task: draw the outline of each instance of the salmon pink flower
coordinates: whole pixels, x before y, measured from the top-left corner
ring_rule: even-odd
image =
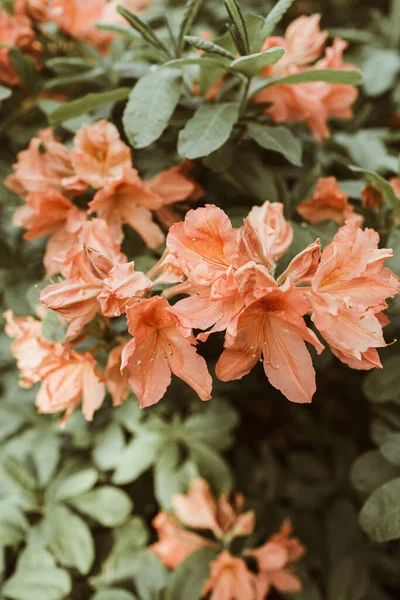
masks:
[[[248,303],[228,329],[225,340],[225,349],[216,366],[217,377],[223,381],[243,378],[263,356],[264,370],[271,384],[282,392],[290,401],[303,403],[310,402],[315,391],[315,374],[310,355],[304,342],[312,343],[320,353],[323,348],[313,332],[307,328],[303,317],[309,310],[308,302],[289,278],[280,288],[272,279],[266,271],[264,284],[258,272],[261,296],[264,285],[264,296],[259,299],[255,298],[253,289],[248,290],[250,279],[245,271],[257,269],[257,264],[250,264],[242,269],[240,285]]]
[[[248,535],[254,530],[254,512],[241,513],[243,501],[241,496],[237,496],[237,501],[236,510],[224,495],[216,501],[212,495],[208,484],[203,478],[197,478],[192,481],[187,494],[174,494],[172,501],[172,505],[174,513],[182,524],[190,528],[197,529],[207,529],[213,532],[215,538],[229,537],[230,540],[235,537]]]
[[[171,569],[175,569],[189,556],[194,552],[205,547],[212,547],[214,543],[194,533],[184,530],[173,517],[169,515],[165,511],[161,511],[155,518],[152,523],[158,534],[159,541],[150,546],[150,550],[162,561],[165,566]]]
[[[93,124],[83,126],[74,137],[74,147],[71,153],[71,158],[75,171],[79,178],[95,189],[99,189],[110,183],[121,179],[125,169],[132,166],[131,150],[121,139],[117,127],[107,120],[101,120]]]
[[[383,194],[381,193],[379,189],[369,183],[361,192],[362,204],[363,208],[368,209],[374,209],[379,208],[382,204],[384,200]]]
[[[14,13],[24,15],[30,18],[35,21],[40,22],[45,22],[47,19],[48,6],[49,0],[17,0],[14,4]]]
[[[136,302],[137,299],[143,297],[151,288],[153,284],[150,279],[140,272],[135,271],[134,266],[134,262],[115,265],[110,271],[107,278],[104,279],[102,292],[98,298],[101,308],[102,315],[111,317],[118,316],[124,313],[129,305]]]
[[[398,196],[400,199],[400,177],[392,177],[389,182],[391,185],[397,197]]]
[[[278,259],[282,257],[293,241],[293,231],[291,226],[285,219],[283,214],[284,206],[280,203],[271,203],[267,201],[260,207],[253,207],[245,221],[241,234],[241,247],[242,255],[245,256],[244,262],[253,261],[258,264],[262,264],[271,271],[274,269],[275,263]]]
[[[211,564],[211,573],[203,588],[202,594],[205,596],[211,592],[210,600],[263,600],[266,595],[260,595],[258,591],[257,576],[248,569],[244,560],[240,558],[232,556],[227,550],[223,550]]]
[[[127,224],[138,233],[150,248],[158,248],[164,241],[164,235],[159,226],[153,221],[152,210],[156,210],[162,206],[162,200],[146,183],[141,180],[137,171],[132,168],[125,168],[120,179],[108,184],[102,189],[97,192],[93,200],[89,203],[90,213],[96,212],[101,217],[106,220],[116,240],[121,242],[123,238],[122,225]]]
[[[83,3],[78,0],[50,0],[48,12],[48,20],[55,23],[60,27],[60,29],[72,37],[89,42],[100,49],[104,48],[112,38],[109,34],[99,31],[94,25],[101,20],[102,13],[105,8],[107,0],[85,0]]]
[[[58,192],[52,191],[44,191],[42,192],[32,192],[27,196],[25,205],[17,208],[13,216],[13,225],[21,227],[27,230],[24,237],[29,240],[33,240],[37,238],[55,233],[67,222],[69,212],[74,209],[73,203],[67,198]]]
[[[3,314],[6,321],[5,332],[8,336],[16,339],[11,345],[12,353],[16,360],[21,377],[20,384],[22,388],[29,388],[40,380],[40,368],[44,360],[53,354],[56,346],[55,344],[42,338],[42,326],[41,322],[31,317],[15,317],[12,310],[8,310]]]
[[[50,128],[39,131],[38,136],[32,139],[27,149],[17,154],[17,163],[13,164],[14,173],[5,180],[6,186],[17,194],[23,196],[31,192],[48,192],[53,190],[57,192],[70,191],[69,181],[73,181],[72,190],[75,194],[84,192],[87,186],[85,183],[76,179],[71,160],[70,152],[54,135]]]
[[[46,277],[49,278],[58,273],[65,274],[65,267],[67,255],[70,250],[79,240],[87,218],[85,212],[73,207],[67,214],[66,221],[52,234],[47,243],[43,263],[46,269]]]
[[[65,411],[61,424],[65,423],[82,398],[82,411],[86,420],[91,421],[95,411],[99,409],[103,402],[105,394],[105,388],[101,374],[98,370],[94,357],[89,353],[79,353],[75,351],[71,351],[66,355],[50,357],[41,367],[42,377],[42,383],[37,395],[36,402],[39,411],[45,414],[50,414]]]
[[[86,223],[80,235],[80,242],[71,248],[67,255],[65,262],[65,270],[68,277],[65,281],[47,286],[41,293],[40,299],[43,304],[58,313],[70,323],[67,333],[67,338],[73,337],[81,330],[83,326],[90,322],[101,309],[97,298],[103,290],[103,280],[108,276],[109,272],[115,264],[126,261],[126,257],[119,252],[119,247],[113,240],[106,223],[100,219],[95,219]]]
[[[292,571],[292,565],[300,559],[305,554],[305,549],[298,539],[291,537],[292,529],[290,522],[286,521],[282,526],[280,532],[271,537],[264,545],[253,550],[247,551],[247,555],[251,556],[256,559],[259,567],[258,584],[259,591],[262,592],[260,598],[265,598],[272,587],[283,593],[295,593],[302,590],[302,585],[300,580]]]
[[[278,279],[278,283],[283,283],[288,277],[291,278],[294,283],[298,285],[306,285],[310,284],[318,268],[321,256],[321,244],[319,239],[311,244],[304,250],[297,255],[290,263],[285,271]]]
[[[109,354],[104,375],[106,386],[110,393],[112,398],[113,406],[120,406],[127,398],[129,394],[127,379],[127,374],[123,369],[121,372],[122,352],[127,340],[112,349]]]
[[[310,16],[301,16],[293,21],[286,29],[284,40],[284,46],[286,50],[283,60],[292,65],[303,66],[314,62],[321,54],[329,34],[326,30],[320,30],[320,24],[321,14],[314,14]]]
[[[100,23],[119,24],[125,25],[126,23],[125,19],[118,13],[117,8],[118,6],[122,6],[134,14],[137,14],[145,11],[149,9],[151,4],[151,0],[110,0],[105,6],[102,12],[101,17],[99,20]]]
[[[312,197],[300,203],[297,208],[297,212],[307,221],[314,224],[326,220],[330,219],[341,225],[347,220],[353,220],[357,225],[361,226],[363,222],[363,217],[355,212],[348,200],[348,196],[340,190],[335,177],[320,178]]]
[[[312,320],[339,359],[353,367],[362,369],[380,365],[379,358],[375,349],[386,346],[383,336],[380,314],[386,307],[386,298],[396,296],[400,291],[399,279],[388,269],[384,267],[384,262],[393,255],[392,250],[378,249],[379,235],[371,229],[362,230],[349,220],[338,232],[331,243],[326,247],[322,255],[320,264],[312,280],[309,300],[312,307]]]
[[[211,396],[212,379],[208,372],[206,362],[195,350],[195,342],[191,329],[184,326],[178,312],[171,307],[166,299],[158,296],[141,301],[127,309],[127,319],[129,332],[133,337],[124,348],[122,354],[122,369],[126,368],[129,374],[128,381],[129,385],[139,399],[141,407],[146,407],[156,403],[162,398],[171,381],[171,372],[192,387],[202,400],[208,400]]]
[[[9,47],[16,47],[22,52],[37,58],[41,50],[41,44],[35,40],[35,36],[30,19],[23,14],[17,14],[11,15],[5,10],[0,10],[0,82],[10,86],[14,86],[18,84],[20,80],[9,58]]]

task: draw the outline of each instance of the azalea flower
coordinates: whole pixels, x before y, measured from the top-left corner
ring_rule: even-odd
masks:
[[[134,262],[117,264],[109,271],[108,276],[103,281],[103,289],[98,298],[100,305],[103,316],[119,316],[126,312],[128,306],[138,298],[142,297],[152,288],[152,281],[142,273],[135,271]]]
[[[210,600],[264,600],[266,596],[258,591],[257,575],[249,570],[243,558],[233,557],[227,550],[223,550],[211,564],[211,570],[209,579],[205,582],[202,593],[204,596],[211,591]]]
[[[314,224],[330,219],[342,226],[347,220],[353,220],[357,225],[361,226],[363,222],[363,217],[357,214],[348,200],[348,196],[340,190],[335,177],[327,177],[319,179],[312,197],[300,203],[297,207],[297,212],[307,221]]]
[[[320,264],[311,282],[311,292],[308,297],[312,308],[312,319],[320,332],[339,359],[354,368],[369,369],[381,365],[376,348],[386,346],[380,320],[381,312],[387,307],[386,298],[395,296],[400,290],[398,279],[390,270],[384,267],[384,262],[393,255],[393,251],[388,249],[378,249],[379,235],[371,229],[362,230],[349,220],[338,232],[331,243],[323,251]]]
[[[398,196],[400,199],[400,177],[392,177],[389,182],[391,185],[397,197]]]
[[[119,179],[107,184],[97,192],[94,198],[89,204],[89,213],[96,212],[100,217],[106,220],[116,240],[122,242],[123,236],[122,225],[127,224],[139,234],[150,248],[158,248],[164,241],[164,234],[158,225],[153,221],[152,210],[156,210],[162,206],[162,198],[140,179],[138,172],[132,168],[124,168]]]
[[[100,21],[102,14],[108,0],[86,0],[83,2],[79,0],[50,0],[47,17],[49,21],[57,24],[60,29],[72,37],[88,42],[101,49],[105,49],[112,38],[108,33],[98,30],[94,25]]]
[[[202,400],[208,400],[211,396],[212,379],[208,372],[205,360],[195,351],[195,341],[191,329],[184,326],[178,312],[171,307],[165,298],[156,296],[152,298],[141,301],[127,309],[127,320],[129,332],[133,337],[124,348],[122,352],[122,369],[126,369],[129,375],[128,380],[129,385],[138,398],[142,408],[157,403],[164,395],[171,381],[171,372],[192,387]]]
[[[9,47],[16,47],[22,52],[32,56],[33,58],[37,59],[42,49],[41,45],[35,38],[35,34],[30,19],[23,14],[16,14],[12,15],[4,10],[0,10],[0,82],[6,85],[15,86],[20,82],[19,77],[11,63],[9,57]]]
[[[121,370],[122,352],[127,340],[125,340],[114,348],[111,351],[108,356],[104,377],[108,391],[110,392],[112,398],[113,406],[118,406],[122,405],[129,395],[129,391],[127,379],[127,374],[125,370]]]
[[[37,22],[44,22],[47,20],[48,4],[48,0],[16,0],[14,3],[14,14],[21,14],[26,16]]]
[[[123,176],[124,169],[132,167],[131,149],[121,140],[118,129],[110,122],[106,120],[101,120],[93,124],[83,126],[76,134],[74,138],[74,146],[71,152],[71,161],[77,176],[88,185],[95,189],[99,189],[112,182],[120,180]]]
[[[363,208],[368,209],[372,209],[379,208],[382,204],[384,199],[383,195],[379,190],[379,189],[369,183],[361,192],[362,204]]]

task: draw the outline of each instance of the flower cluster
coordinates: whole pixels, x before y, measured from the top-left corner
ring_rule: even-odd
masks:
[[[291,537],[291,525],[287,520],[279,532],[271,537],[265,544],[257,548],[243,550],[240,555],[233,555],[229,549],[231,543],[235,538],[248,536],[252,533],[255,525],[255,517],[253,511],[243,512],[244,498],[238,493],[233,506],[223,494],[218,500],[214,499],[206,481],[200,478],[192,481],[187,494],[175,494],[172,499],[173,515],[163,511],[158,514],[152,522],[160,540],[149,548],[169,569],[174,569],[195,551],[204,548],[215,549],[216,559],[211,563],[209,577],[204,585],[202,596],[211,592],[210,598],[214,600],[221,598],[247,600],[264,600],[272,588],[284,593],[294,593],[302,590],[301,582],[293,570],[293,566],[303,555],[305,550],[302,544],[295,538]],[[190,530],[198,530],[212,532],[213,540]]]
[[[186,199],[200,199],[203,189],[186,175],[190,168],[190,163],[183,163],[159,174],[144,183],[133,166],[130,148],[120,139],[119,131],[112,123],[103,120],[91,125],[86,125],[75,135],[73,148],[68,148],[57,139],[51,130],[42,130],[37,138],[32,139],[28,149],[19,153],[17,162],[14,166],[14,173],[7,178],[5,185],[25,199],[24,205],[15,211],[13,223],[27,230],[25,238],[31,240],[50,234],[44,259],[44,263],[48,278],[58,273],[66,274],[66,254],[75,243],[86,244],[87,231],[85,226],[88,216],[95,213],[107,222],[113,239],[120,244],[123,238],[123,225],[127,224],[139,234],[150,248],[156,248],[164,242],[164,232],[153,219],[153,212],[157,215],[159,221],[167,227],[178,218],[171,205]],[[85,200],[91,192],[95,191],[86,211],[78,208],[74,201],[84,195]]]
[[[352,115],[351,107],[359,93],[354,86],[321,82],[284,84],[265,89],[256,95],[255,101],[272,104],[267,111],[277,123],[296,121],[305,122],[317,139],[321,140],[330,136],[327,122],[330,117],[349,119]],[[320,29],[320,14],[308,16],[302,16],[293,21],[287,28],[284,37],[275,36],[265,39],[262,51],[281,46],[286,50],[283,58],[274,66],[266,68],[262,76],[286,77],[312,69],[354,69],[354,66],[343,61],[343,53],[348,44],[343,39],[335,39],[332,46],[326,48],[324,57],[320,59],[329,33]]]

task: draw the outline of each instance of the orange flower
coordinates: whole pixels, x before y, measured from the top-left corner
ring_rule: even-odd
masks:
[[[167,568],[174,569],[194,552],[204,547],[214,546],[212,542],[196,534],[186,531],[169,515],[165,511],[161,511],[155,518],[152,523],[158,534],[159,541],[150,546],[150,550],[163,562]]]
[[[202,593],[204,596],[211,592],[210,600],[264,600],[265,595],[261,595],[258,591],[257,576],[248,569],[246,564],[243,559],[232,556],[226,549],[218,555],[216,560],[211,563],[211,572],[210,577],[204,585]]]
[[[142,297],[152,288],[152,281],[142,273],[134,270],[134,262],[129,263],[118,264],[113,267],[103,282],[103,289],[98,298],[100,304],[102,315],[110,317],[119,316],[124,313],[129,305],[135,303],[137,299]]]
[[[13,164],[14,173],[5,180],[7,187],[19,195],[24,196],[31,192],[48,192],[52,190],[57,192],[70,191],[77,194],[84,192],[87,187],[85,183],[76,179],[71,159],[70,151],[56,138],[50,128],[39,131],[38,136],[32,139],[28,148],[17,155],[17,163]]]
[[[121,242],[123,238],[122,225],[127,224],[139,234],[150,248],[158,248],[164,241],[164,235],[160,228],[153,220],[151,211],[161,208],[162,200],[146,183],[141,180],[137,171],[132,168],[125,168],[120,179],[108,184],[102,189],[97,192],[94,198],[89,204],[89,212],[97,214],[106,220],[116,240]]]
[[[272,587],[283,593],[295,593],[302,590],[302,585],[300,579],[291,571],[291,565],[298,560],[304,555],[305,549],[303,545],[295,538],[291,538],[292,528],[290,522],[286,521],[282,526],[280,532],[272,536],[263,546],[247,552],[248,555],[254,557],[257,561],[259,569],[258,582],[259,591],[262,592],[260,598],[264,599]]]
[[[117,8],[118,6],[122,6],[135,14],[148,10],[151,4],[151,0],[110,0],[105,6],[102,12],[99,22],[101,23],[120,24],[125,25],[126,23],[125,19],[118,13]]]
[[[363,217],[355,212],[348,200],[348,196],[340,190],[335,177],[320,178],[312,197],[300,203],[297,208],[297,211],[303,218],[311,223],[318,223],[322,221],[330,219],[341,225],[347,220],[353,220],[356,224],[361,226],[363,222]]]
[[[41,44],[35,40],[35,36],[30,19],[22,14],[11,15],[4,10],[0,10],[0,82],[10,86],[14,86],[18,84],[20,80],[11,63],[9,57],[9,47],[16,47],[23,52],[36,58],[39,54],[41,50]]]
[[[107,0],[85,0],[84,2],[77,0],[50,0],[48,12],[48,20],[57,24],[62,31],[77,39],[86,41],[96,46],[100,49],[107,47],[108,43],[112,38],[109,34],[96,29],[95,24],[100,21],[103,11],[105,8]]]
[[[102,382],[102,376],[98,369],[94,357],[89,353],[80,353],[71,350],[67,355],[49,357],[41,366],[42,383],[37,395],[36,402],[39,411],[45,414],[49,414],[66,411],[60,424],[64,424],[75,409],[82,396],[82,411],[86,420],[91,421],[95,411],[99,409],[103,402],[105,394],[105,388]]]
[[[127,379],[127,374],[123,369],[121,372],[122,351],[127,341],[126,340],[113,349],[109,354],[105,371],[104,376],[107,388],[111,394],[113,406],[120,406],[127,398],[129,394]]]
[[[397,197],[398,196],[400,199],[400,177],[393,177],[389,181]]]
[[[101,120],[91,125],[84,125],[77,133],[74,138],[74,147],[71,153],[71,158],[76,174],[84,181],[94,189],[99,189],[110,183],[121,179],[125,169],[132,166],[131,152],[128,146],[121,140],[118,129],[110,122],[106,120]]]
[[[373,209],[377,208],[381,206],[383,202],[383,194],[374,186],[369,184],[361,191],[362,203],[363,208],[368,209]]]
[[[193,388],[202,400],[208,400],[211,396],[212,379],[208,372],[206,362],[196,351],[194,347],[195,343],[191,329],[184,326],[178,313],[170,306],[165,298],[157,296],[150,299],[141,301],[127,309],[127,319],[129,332],[133,337],[124,348],[122,354],[122,369],[126,368],[129,374],[128,381],[129,385],[139,399],[141,407],[146,407],[156,403],[162,398],[171,381],[171,373],[182,379]]]
[[[24,237],[29,240],[33,240],[37,238],[55,233],[67,222],[69,211],[74,210],[74,206],[70,200],[58,192],[52,191],[32,192],[27,196],[25,205],[16,209],[14,213],[12,222],[14,226],[22,227],[27,230]]]
[[[25,15],[35,21],[40,22],[44,22],[47,20],[48,6],[49,0],[17,0],[14,4],[14,14],[20,14]]]
[[[348,222],[338,232],[331,243],[323,251],[320,264],[311,282],[311,292],[308,297],[312,308],[312,318],[317,328],[330,346],[333,353],[343,362],[357,369],[369,369],[381,365],[376,348],[386,346],[380,321],[380,313],[387,307],[386,298],[393,297],[400,292],[398,278],[388,269],[383,266],[384,262],[393,255],[393,251],[388,249],[378,249],[379,235],[371,229],[361,230],[352,222]]]
[[[59,229],[52,234],[47,243],[43,263],[46,269],[46,277],[49,278],[58,273],[65,274],[65,267],[67,255],[70,250],[75,244],[79,242],[86,220],[86,216],[85,212],[73,207],[67,214],[66,222],[61,225]]]

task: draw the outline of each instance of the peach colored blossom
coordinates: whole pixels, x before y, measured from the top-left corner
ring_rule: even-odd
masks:
[[[70,191],[66,182],[75,175],[71,160],[70,152],[54,135],[51,129],[40,130],[38,136],[32,139],[27,149],[20,152],[17,156],[17,162],[13,165],[14,173],[5,180],[7,187],[19,195],[24,196],[31,192]],[[76,181],[73,193],[82,193],[87,186],[82,182]]]
[[[246,564],[243,559],[232,556],[227,550],[223,550],[211,564],[210,575],[209,579],[205,583],[202,592],[204,596],[211,592],[210,600],[264,600],[265,596],[258,593],[257,584],[257,576],[248,569]]]
[[[40,22],[45,22],[47,19],[48,6],[49,0],[17,0],[14,4],[14,13],[24,15],[35,21]]]
[[[85,0],[84,2],[79,0],[50,0],[48,11],[48,17],[49,21],[56,23],[62,31],[75,38],[86,41],[96,46],[100,49],[107,47],[108,43],[112,38],[108,33],[102,32],[95,27],[95,24],[101,20],[102,13],[105,8],[107,0]]]
[[[298,285],[305,285],[310,284],[318,268],[321,256],[321,244],[319,239],[311,244],[304,250],[295,257],[292,260],[285,271],[278,279],[278,283],[283,283],[288,277],[291,278],[294,283]]]
[[[103,289],[98,298],[100,304],[102,315],[111,317],[118,316],[124,313],[129,305],[135,303],[137,299],[142,297],[152,288],[152,281],[142,273],[134,270],[134,262],[129,263],[118,264],[113,267],[103,282]]]
[[[16,47],[22,52],[37,58],[41,50],[41,44],[35,40],[35,36],[30,19],[26,16],[22,14],[11,15],[6,11],[0,9],[0,82],[6,85],[15,86],[20,82],[19,78],[12,65],[9,58],[9,47]]]
[[[215,537],[219,538],[227,536],[230,540],[235,537],[248,535],[253,531],[254,525],[254,512],[250,511],[246,513],[242,513],[243,503],[242,497],[238,495],[236,501],[236,508],[228,501],[227,497],[223,495],[217,500],[213,497],[208,484],[203,478],[196,478],[191,483],[187,494],[175,494],[172,498],[172,505],[174,513],[182,524],[190,528],[197,529],[207,529],[213,532]]]
[[[132,167],[131,151],[128,146],[121,140],[119,132],[115,125],[106,120],[101,120],[93,124],[83,126],[74,137],[74,147],[71,152],[71,158],[76,174],[84,181],[94,189],[99,189],[112,182],[120,180],[123,176],[124,169]]]
[[[74,209],[73,203],[67,198],[58,192],[52,191],[32,192],[26,197],[26,203],[15,210],[12,221],[13,225],[21,227],[27,230],[24,237],[29,240],[33,240],[37,238],[55,233],[67,220],[69,212]]]
[[[310,402],[315,391],[315,374],[310,355],[304,342],[312,343],[320,353],[323,348],[313,332],[307,328],[303,317],[309,310],[308,302],[295,287],[290,278],[279,288],[266,271],[264,289],[261,279],[260,267],[253,262],[243,267],[239,279],[239,283],[248,304],[228,328],[225,340],[225,349],[216,366],[217,377],[224,382],[241,378],[248,373],[263,356],[264,370],[271,384],[282,392],[290,401],[303,403]],[[252,289],[248,289],[249,283],[255,279],[247,276],[248,269],[259,272],[259,297],[264,290],[264,296],[257,300]]]
[[[137,171],[132,168],[125,168],[120,180],[108,184],[102,189],[97,192],[94,198],[89,204],[90,213],[96,213],[107,221],[117,241],[121,242],[123,238],[122,225],[127,224],[139,234],[150,248],[158,248],[164,241],[164,235],[159,226],[153,221],[152,210],[156,210],[162,206],[162,200],[146,183],[141,180]]]
[[[183,325],[178,313],[170,306],[165,298],[157,296],[150,299],[141,301],[127,309],[127,319],[129,332],[133,337],[124,348],[122,354],[122,369],[126,368],[129,374],[128,383],[139,399],[141,407],[146,407],[156,403],[162,398],[171,381],[171,372],[180,378],[193,388],[202,400],[208,400],[211,396],[212,379],[208,372],[206,362],[196,351],[192,330]]]
[[[321,261],[311,284],[311,292],[308,297],[312,308],[312,320],[333,351],[342,361],[360,369],[371,368],[380,364],[376,348],[387,346],[383,337],[380,314],[387,306],[385,300],[398,294],[400,290],[398,279],[390,270],[384,267],[384,262],[393,255],[393,250],[378,249],[379,235],[371,229],[362,230],[349,220],[338,232],[322,254]]]
[[[330,219],[341,225],[347,220],[353,220],[356,224],[361,226],[363,222],[363,217],[355,212],[348,200],[348,196],[340,190],[335,177],[328,177],[319,179],[312,197],[300,203],[297,207],[297,211],[303,218],[311,223],[318,223],[322,221]]]
[[[362,204],[363,208],[368,209],[373,209],[378,208],[382,205],[383,201],[383,195],[378,188],[370,184],[368,184],[361,192]]]
[[[247,555],[254,557],[257,561],[259,569],[258,582],[258,589],[262,593],[261,598],[265,598],[272,587],[283,593],[294,593],[302,590],[301,580],[292,572],[292,565],[300,559],[305,553],[305,549],[299,540],[291,537],[292,528],[290,522],[286,521],[279,532],[273,536],[261,547],[247,551]]]
[[[170,253],[181,259],[185,273],[194,285],[209,285],[226,273],[230,266],[237,266],[239,254],[238,247],[238,236],[225,212],[213,205],[206,205],[205,207],[189,211],[186,216],[184,222],[177,223],[170,229],[167,239],[167,247]]]
[[[100,17],[99,22],[104,23],[117,24],[126,25],[126,20],[118,13],[117,8],[118,6],[122,6],[135,14],[143,12],[149,9],[151,4],[151,0],[110,0],[105,6]]]
[[[307,65],[315,61],[321,54],[329,34],[326,30],[320,31],[320,24],[321,14],[314,14],[310,16],[301,16],[293,21],[286,29],[284,40],[284,46],[286,50],[283,60],[290,64],[300,66]]]
[[[103,402],[105,394],[105,387],[94,357],[89,353],[79,353],[75,351],[71,351],[66,355],[50,357],[41,367],[43,381],[36,397],[36,404],[39,411],[45,414],[50,414],[65,411],[61,424],[65,423],[82,398],[82,411],[86,420],[91,421],[95,411],[99,409]]]
[[[214,544],[210,541],[194,533],[188,532],[181,528],[174,518],[164,511],[161,511],[154,519],[152,523],[158,534],[159,541],[150,546],[150,550],[163,562],[166,567],[173,569],[177,567],[189,556],[194,552],[205,547],[212,547]]]
[[[120,406],[127,399],[129,392],[127,381],[127,373],[123,370],[121,372],[122,351],[128,340],[124,340],[121,344],[111,350],[109,354],[104,375],[106,386],[110,393],[112,398],[113,406]]]
[[[56,345],[42,338],[42,326],[41,322],[31,317],[15,317],[12,310],[8,310],[3,314],[6,321],[5,332],[8,336],[16,339],[11,345],[12,354],[16,359],[21,378],[20,385],[24,388],[29,388],[40,380],[40,368],[44,360],[54,353]]]
[[[400,177],[394,177],[389,180],[389,181],[397,197],[398,196],[400,199]]]
[[[168,229],[176,222],[182,220],[181,216],[171,205],[187,200],[199,200],[204,194],[204,190],[196,181],[187,176],[192,166],[189,160],[184,162],[169,169],[161,172],[157,174],[146,182],[149,186],[162,200],[162,207],[156,211],[157,219]]]
[[[105,222],[100,219],[95,219],[84,224],[80,237],[80,242],[71,248],[67,254],[64,267],[68,278],[64,281],[47,286],[41,293],[40,298],[42,303],[59,314],[70,323],[66,336],[68,338],[75,336],[81,330],[83,326],[90,322],[100,310],[98,298],[103,289],[103,280],[108,276],[109,272],[115,264],[126,261],[126,257],[119,252],[119,247],[114,241]]]
[[[43,263],[46,270],[46,277],[49,278],[58,273],[65,275],[65,267],[67,255],[70,250],[79,240],[87,218],[85,212],[74,207],[67,214],[66,222],[62,224],[60,228],[51,235],[47,243]]]
[[[247,262],[250,260],[265,266],[270,270],[273,270],[276,261],[282,257],[293,241],[293,231],[291,226],[285,219],[283,214],[284,206],[280,203],[271,203],[267,201],[260,207],[254,206],[245,220],[241,235],[240,245],[242,253],[245,257],[244,261]]]

